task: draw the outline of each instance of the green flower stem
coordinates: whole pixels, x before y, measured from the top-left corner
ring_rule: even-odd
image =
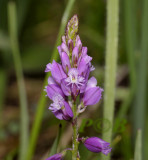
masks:
[[[106,132],[104,131],[107,126],[106,126],[107,124],[105,123],[103,127],[103,140],[107,141],[107,142],[111,143],[112,137],[113,120],[114,114],[115,95],[115,89],[116,75],[117,61],[117,57],[118,39],[118,34],[119,16],[119,0],[108,0],[107,3],[107,35],[106,54],[106,66],[105,79],[105,83],[104,108],[104,119],[108,119],[110,122],[111,126],[110,130]],[[110,154],[107,156],[102,155],[102,160],[109,160],[110,158]]]
[[[36,116],[35,114],[34,124],[31,133],[29,145],[27,155],[27,160],[32,160],[33,155],[37,141],[37,140],[39,133],[42,120],[44,111],[45,109],[47,99],[44,91],[42,91],[41,96],[38,103],[37,107]],[[60,27],[59,32],[57,38],[57,40],[54,47],[52,55],[50,61],[54,60],[52,59],[57,60],[58,58],[58,54],[57,47],[60,43],[61,41],[61,37],[64,32],[68,19],[74,5],[75,0],[69,0],[66,7],[65,11],[62,18]],[[47,73],[44,81],[43,88],[47,85],[47,80],[50,75],[50,73]]]
[[[79,146],[78,137],[78,133],[77,118],[77,106],[75,103],[73,106],[73,115],[74,113],[73,122],[73,139],[72,146],[73,144],[72,156],[72,160],[77,160],[78,152],[78,144]]]
[[[20,120],[20,147],[19,160],[25,160],[25,156],[27,151],[28,146],[29,128],[29,117],[27,109],[27,99],[25,87],[24,81],[23,72],[21,61],[19,46],[18,42],[17,29],[16,10],[16,6],[14,2],[9,2],[8,5],[8,18],[10,37],[10,42],[13,56],[15,68],[17,80],[19,92],[20,104],[21,109]]]

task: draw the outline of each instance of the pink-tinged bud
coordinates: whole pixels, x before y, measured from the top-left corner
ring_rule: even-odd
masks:
[[[78,47],[74,47],[73,51],[72,52],[72,60],[74,64],[77,64],[79,56],[79,51]]]
[[[52,67],[52,64],[50,63],[49,62],[46,66],[45,72],[50,72]]]
[[[66,44],[64,43],[62,43],[61,46],[61,51],[67,53],[68,56],[69,54],[69,50]]]
[[[57,153],[59,154],[56,154],[46,159],[47,160],[63,160],[63,155],[61,153]]]
[[[66,37],[64,36],[62,36],[62,42],[66,44]]]
[[[62,52],[61,55],[61,60],[63,68],[66,73],[68,73],[68,72],[71,67],[68,55],[64,52]]]
[[[58,46],[57,48],[60,56],[61,56],[61,52],[62,52],[61,46]]]
[[[82,47],[82,57],[86,56],[87,54],[87,47]]]
[[[101,100],[102,92],[103,90],[99,87],[94,87],[87,89],[84,94],[83,98],[83,102],[85,106],[90,105],[94,105],[99,102],[100,98]]]
[[[74,47],[73,41],[71,40],[72,39],[68,40],[68,47],[71,54]]]
[[[84,143],[85,147],[92,152],[98,153],[101,152],[106,155],[111,152],[111,148],[112,149],[109,145],[111,144],[97,137],[91,137],[86,139],[85,139],[83,143]]]
[[[78,47],[79,51],[80,51],[82,47],[82,43],[78,34],[76,38],[75,46]]]

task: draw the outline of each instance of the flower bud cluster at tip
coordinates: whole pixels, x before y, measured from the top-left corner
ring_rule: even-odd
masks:
[[[70,101],[68,101],[69,97],[71,97],[72,101],[76,101],[76,98],[79,97],[80,99],[80,104],[78,108],[78,112],[80,113],[84,111],[88,105],[93,105],[97,103],[98,103],[101,98],[101,94],[103,90],[98,86],[97,85],[97,81],[94,76],[89,79],[89,76],[90,72],[94,70],[94,68],[91,63],[92,57],[88,56],[87,53],[87,47],[82,46],[82,43],[78,34],[78,19],[77,15],[74,15],[69,21],[67,25],[66,32],[64,36],[62,36],[62,41],[61,45],[56,48],[58,48],[59,56],[60,54],[61,63],[57,63],[54,59],[52,63],[47,64],[46,67],[45,72],[51,72],[51,76],[48,79],[48,84],[45,88],[46,93],[47,91],[47,95],[53,102],[49,108],[58,119],[70,121],[73,117],[73,115],[72,106]]]
[[[78,16],[76,15],[74,15],[69,21],[66,27],[66,41],[69,42],[67,41],[71,40],[75,41],[77,33],[78,33]]]

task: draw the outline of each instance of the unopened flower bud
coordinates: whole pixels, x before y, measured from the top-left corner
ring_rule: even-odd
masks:
[[[92,152],[98,153],[101,152],[106,155],[110,152],[111,152],[111,148],[112,149],[109,145],[111,144],[97,137],[91,137],[86,139],[85,139],[83,143],[84,143],[85,147]]]

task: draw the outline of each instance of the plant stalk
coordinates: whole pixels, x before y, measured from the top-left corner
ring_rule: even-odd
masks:
[[[119,17],[119,0],[108,0],[107,3],[107,35],[106,54],[106,62],[105,81],[105,85],[104,90],[105,88],[104,103],[104,109],[103,118],[109,120],[111,125],[110,130],[109,129],[106,133],[104,128],[108,127],[106,123],[103,124],[103,140],[107,141],[107,142],[111,143],[112,139],[113,120],[114,114],[115,96],[115,88],[116,76],[117,62],[117,58],[118,40],[118,35]],[[107,156],[102,155],[102,160],[109,160],[110,158],[110,154]]]
[[[78,144],[79,146],[78,137],[78,133],[77,118],[77,106],[74,102],[73,108],[73,112],[74,116],[73,121],[73,138],[72,143],[73,147],[72,154],[72,160],[77,160],[78,154]]]
[[[26,93],[24,80],[23,71],[20,54],[18,39],[17,24],[16,6],[14,2],[9,2],[8,5],[8,18],[10,37],[10,42],[13,56],[15,69],[16,73],[17,80],[19,93],[20,105],[21,109],[20,120],[20,147],[19,160],[25,160],[25,156],[27,151],[28,146],[29,132],[29,118],[27,106],[27,98]]]

